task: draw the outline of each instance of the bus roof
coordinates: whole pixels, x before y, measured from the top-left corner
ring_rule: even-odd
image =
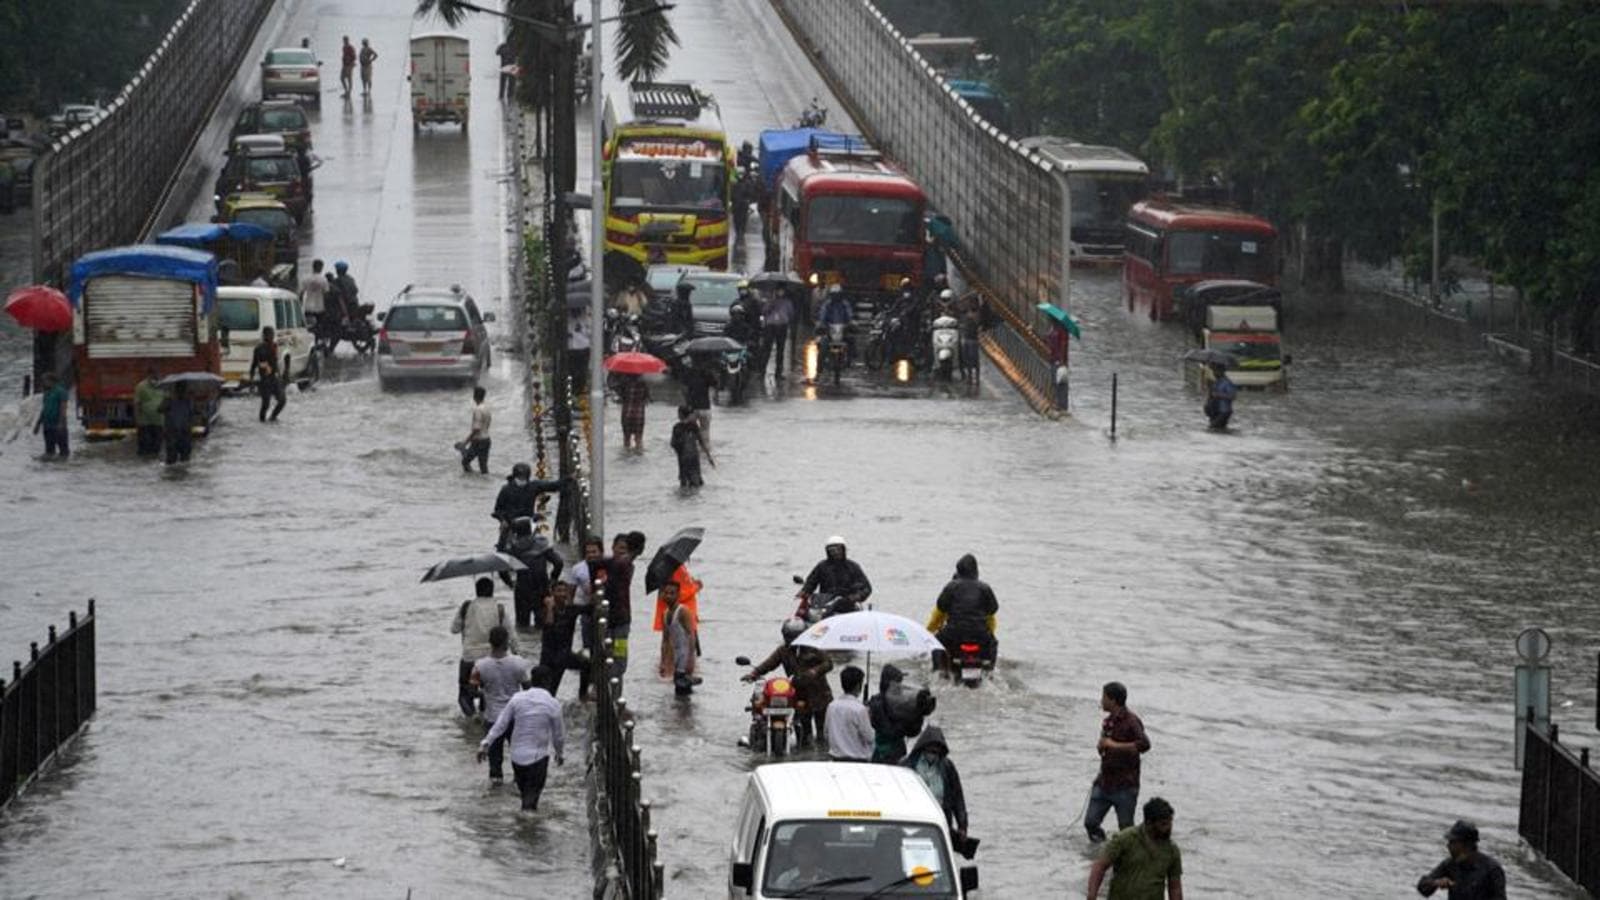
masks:
[[[74,307],[81,305],[83,291],[88,281],[101,276],[112,275],[191,281],[200,284],[204,291],[203,312],[208,312],[213,304],[218,277],[216,258],[210,253],[182,247],[151,245],[147,244],[107,249],[89,253],[75,261],[70,268],[67,294]]]
[[[784,181],[795,181],[800,192],[869,195],[906,198],[925,203],[925,193],[911,178],[876,155],[855,157],[847,154],[807,153],[791,158],[784,171]]]
[[[634,124],[672,125],[718,132],[724,131],[717,103],[708,96],[702,96],[691,82],[636,82],[610,92],[605,100],[610,114],[619,127]]]
[[[1276,237],[1276,229],[1269,221],[1238,209],[1184,204],[1166,199],[1149,199],[1135,204],[1129,212],[1128,220],[1131,225],[1140,223],[1166,230],[1205,230],[1246,231]]]
[[[758,768],[749,776],[765,798],[773,819],[877,819],[945,825],[944,814],[920,778],[912,770],[899,766],[865,765],[856,763],[798,762],[768,764]]]
[[[1024,147],[1035,152],[1053,164],[1069,172],[1084,171],[1121,172],[1148,174],[1149,169],[1146,163],[1129,153],[1117,147],[1083,144],[1064,137],[1052,136],[1034,136],[1019,141]]]

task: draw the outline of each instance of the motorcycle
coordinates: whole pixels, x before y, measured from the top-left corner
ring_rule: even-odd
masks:
[[[799,118],[797,128],[820,128],[824,126],[828,112],[827,108],[821,105],[817,97],[813,97],[807,109],[803,110]]]
[[[730,405],[739,405],[743,403],[749,377],[750,352],[746,347],[742,346],[738,350],[726,350],[720,354],[720,375],[723,387],[729,392]]]
[[[756,165],[752,164],[740,170],[733,188],[733,203],[732,218],[737,240],[742,244],[747,231],[747,222],[751,205],[758,202],[760,191],[759,171]]]
[[[689,338],[675,332],[646,332],[642,338],[640,347],[642,351],[657,357],[667,364],[670,373],[676,378],[681,378],[682,373],[693,365],[693,360],[688,348]]]
[[[959,325],[956,319],[948,315],[941,315],[932,323],[931,338],[932,353],[935,370],[940,379],[946,381],[952,380],[959,350],[960,340]]]
[[[605,344],[608,355],[621,352],[633,352],[639,350],[641,343],[639,319],[636,315],[625,315],[619,310],[611,308],[606,311],[605,324]]]
[[[860,605],[848,596],[840,594],[832,594],[819,591],[811,595],[809,599],[803,600],[795,612],[795,617],[803,620],[809,626],[832,616],[859,611]],[[792,578],[796,585],[804,585],[804,579],[797,575]]]
[[[751,713],[748,735],[739,740],[740,745],[774,757],[787,756],[795,717],[803,708],[792,680],[784,675],[773,675],[754,687],[746,710]],[[751,660],[743,655],[734,659],[739,666],[751,666]]]
[[[375,308],[373,304],[359,304],[357,315],[342,318],[332,315],[318,316],[312,330],[315,345],[324,358],[331,358],[338,344],[343,341],[349,341],[359,354],[368,355],[376,348],[377,335],[370,318]]]
[[[995,665],[995,659],[984,657],[981,644],[975,641],[963,641],[957,642],[955,651],[946,653],[945,673],[953,680],[967,687],[977,687]]]
[[[819,343],[819,355],[825,362],[832,373],[834,386],[840,384],[843,370],[849,365],[848,325],[843,323],[829,323],[818,327]]]

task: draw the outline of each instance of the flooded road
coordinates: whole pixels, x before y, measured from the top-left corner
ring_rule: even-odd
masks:
[[[587,822],[581,806],[581,759],[553,772],[540,816],[519,819],[515,789],[491,789],[473,754],[480,731],[453,714],[458,641],[447,628],[470,583],[418,586],[420,572],[439,558],[484,550],[494,537],[488,514],[504,471],[530,454],[521,386],[503,323],[492,326],[497,361],[486,383],[495,415],[491,476],[461,475],[450,445],[467,433],[469,395],[462,387],[380,394],[369,364],[344,353],[313,392],[292,393],[279,425],[258,425],[252,396],[225,402],[224,419],[187,468],[170,470],[136,459],[130,444],[76,445],[69,464],[39,463],[35,438],[0,447],[0,548],[0,651],[8,661],[91,596],[100,609],[100,712],[65,764],[9,810],[0,847],[0,896],[293,896],[438,897],[523,891],[540,884],[552,896],[579,896],[589,885]],[[366,299],[382,306],[407,283],[462,284],[488,310],[506,317],[504,154],[494,55],[501,25],[488,17],[467,22],[475,73],[470,134],[445,126],[413,137],[405,76],[408,35],[439,26],[410,20],[410,5],[378,0],[322,0],[295,5],[277,43],[289,46],[308,34],[325,63],[323,109],[312,113],[315,150],[323,159],[301,258],[347,259]],[[338,45],[343,34],[369,38],[379,53],[371,102],[338,98]],[[6,373],[23,371],[25,344],[6,334]],[[211,213],[208,180],[190,218],[204,221]]]
[[[1209,434],[1175,363],[1186,335],[1124,313],[1115,277],[1085,273],[1073,291],[1087,341],[1074,347],[1074,419],[1042,422],[995,379],[974,399],[914,385],[886,388],[855,370],[840,389],[771,388],[744,408],[716,410],[706,488],[680,495],[668,439],[670,387],[650,409],[643,454],[623,454],[615,412],[608,418],[609,530],[643,529],[654,544],[685,524],[708,529],[694,568],[701,579],[705,683],[687,704],[654,677],[652,636],[636,635],[629,686],[672,897],[713,897],[727,880],[728,811],[754,762],[737,745],[747,693],[732,657],[771,650],[800,574],[840,532],[874,581],[878,607],[922,619],[960,554],[973,551],[1001,600],[999,675],[977,691],[941,689],[937,714],[964,779],[987,897],[1066,896],[1083,890],[1091,853],[1076,818],[1095,769],[1099,685],[1121,679],[1152,735],[1142,794],[1172,801],[1192,896],[1400,896],[1444,854],[1440,834],[1456,817],[1476,818],[1518,897],[1565,896],[1543,869],[1518,861],[1511,752],[1510,639],[1523,625],[1544,624],[1555,639],[1557,718],[1580,740],[1594,715],[1588,676],[1600,638],[1597,412],[1451,347],[1414,339],[1350,309],[1301,304],[1288,325],[1294,388],[1285,395],[1245,395],[1228,435]],[[367,367],[349,358],[314,393],[293,395],[280,426],[257,426],[242,399],[185,471],[162,471],[118,444],[87,448],[67,465],[45,465],[14,444],[1,457],[0,645],[12,652],[92,595],[101,607],[102,712],[66,763],[10,811],[0,849],[1,894],[274,895],[451,896],[529,888],[552,898],[583,894],[589,854],[574,766],[554,771],[544,813],[518,821],[512,796],[488,793],[470,756],[475,733],[451,716],[455,649],[446,625],[466,586],[419,588],[414,580],[429,562],[486,544],[495,480],[457,474],[449,447],[466,429],[466,396],[456,389],[380,395]],[[367,298],[385,300],[410,280],[459,281],[503,314],[503,153],[490,59],[497,25],[473,20],[475,116],[466,141],[448,127],[412,139],[397,71],[411,22],[378,0],[301,3],[286,29],[286,44],[305,32],[331,62],[341,34],[370,37],[382,56],[371,110],[328,93],[317,126],[317,212],[304,257],[348,258]],[[818,87],[775,45],[770,8],[756,0],[708,0],[674,12],[682,43],[667,74],[713,84],[736,140],[791,120]],[[502,345],[488,389],[496,411],[494,470],[527,455],[518,378]],[[1108,439],[1111,373],[1120,375],[1118,440]],[[763,52],[728,52],[730,29]]]

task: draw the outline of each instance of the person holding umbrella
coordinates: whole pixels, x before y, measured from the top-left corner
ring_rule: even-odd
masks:
[[[163,421],[163,443],[166,449],[165,464],[169,466],[181,461],[188,462],[192,449],[192,434],[191,429],[194,410],[193,402],[189,395],[187,382],[179,380],[171,383],[171,393],[160,405]]]

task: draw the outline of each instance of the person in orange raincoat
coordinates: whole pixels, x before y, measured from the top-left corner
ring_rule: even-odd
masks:
[[[698,592],[702,585],[700,581],[692,576],[684,565],[680,565],[673,573],[670,580],[679,585],[678,603],[686,607],[695,623],[697,631],[699,618],[698,607]],[[652,629],[658,632],[663,630],[666,613],[666,604],[658,594]]]
[[[669,581],[661,586],[660,593],[666,602],[665,625],[662,635],[660,660],[658,671],[662,678],[673,680],[676,695],[686,696],[692,693],[692,688],[702,680],[695,674],[698,648],[697,623],[689,609],[678,602],[678,582]]]

